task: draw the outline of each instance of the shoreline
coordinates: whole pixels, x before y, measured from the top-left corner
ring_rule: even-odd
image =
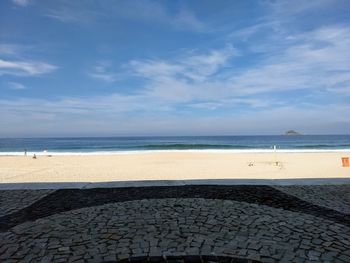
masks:
[[[239,154],[252,154],[257,153],[261,154],[282,153],[350,153],[350,149],[276,149],[276,151],[272,149],[180,149],[182,150],[174,149],[170,149],[168,150],[127,150],[105,151],[90,151],[74,152],[66,151],[68,152],[54,151],[31,151],[27,152],[27,156],[37,155],[38,156],[88,156],[111,155],[145,154],[162,153],[216,153]],[[0,157],[9,156],[24,156],[24,152],[0,152]]]

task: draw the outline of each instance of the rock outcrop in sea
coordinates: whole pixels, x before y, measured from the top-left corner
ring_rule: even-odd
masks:
[[[289,131],[285,132],[285,135],[289,136],[292,135],[302,135],[302,134],[294,130],[287,130]]]

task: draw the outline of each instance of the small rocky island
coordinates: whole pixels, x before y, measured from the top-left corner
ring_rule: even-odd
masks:
[[[289,136],[302,135],[302,134],[294,130],[288,130],[287,133],[286,131],[284,135]]]

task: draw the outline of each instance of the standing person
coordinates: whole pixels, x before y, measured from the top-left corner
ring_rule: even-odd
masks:
[[[27,156],[27,149],[24,150],[24,155]]]

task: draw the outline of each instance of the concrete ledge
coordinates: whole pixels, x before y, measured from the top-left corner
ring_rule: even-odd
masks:
[[[303,179],[223,179],[201,180],[156,180],[134,181],[125,181],[103,182],[93,182],[95,183],[87,182],[66,182],[34,183],[0,183],[0,190],[32,189],[70,189],[75,188],[80,189],[103,188],[135,187],[167,186],[201,185],[277,185],[281,186],[286,185],[335,185],[350,184],[350,178],[316,178],[312,179],[307,178]]]
[[[61,183],[49,182],[51,183],[0,183],[0,190],[21,190],[26,189],[30,190],[49,189],[77,189],[75,188],[81,189],[89,183],[82,182],[76,183],[71,182]]]

